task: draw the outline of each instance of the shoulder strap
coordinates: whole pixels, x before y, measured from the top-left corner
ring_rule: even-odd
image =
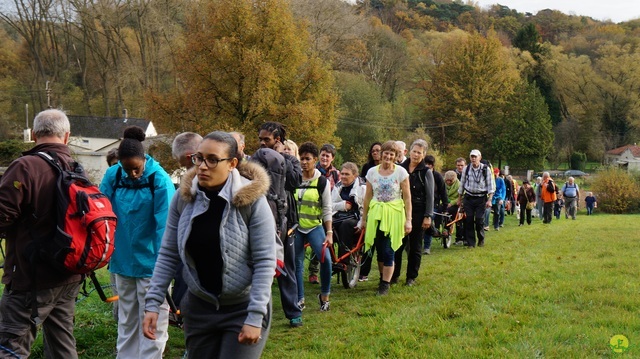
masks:
[[[138,186],[130,185],[122,185],[122,167],[118,167],[116,174],[116,178],[115,182],[114,191],[119,188],[123,188],[138,189],[149,187],[153,198],[155,195],[155,176],[156,172],[153,172],[147,179],[148,183],[145,185],[136,185]]]
[[[320,202],[322,201],[322,196],[326,187],[327,183],[327,181],[326,177],[322,176],[321,175],[318,179],[317,188],[319,194]]]
[[[35,155],[43,159],[44,160],[51,166],[59,172],[57,173],[62,173],[63,169],[62,168],[58,162],[58,157],[56,153],[55,155],[55,152],[51,153],[47,152],[37,152]]]

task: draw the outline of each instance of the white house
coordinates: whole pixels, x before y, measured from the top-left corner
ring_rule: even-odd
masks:
[[[634,145],[628,145],[607,151],[605,155],[605,162],[606,164],[618,166],[625,169],[635,171],[640,171],[640,146]]]
[[[108,167],[106,160],[106,156],[109,150],[119,147],[125,127],[134,125],[144,129],[147,137],[153,137],[158,135],[155,128],[150,120],[133,118],[123,118],[69,115],[71,130],[69,145],[76,158],[82,165],[94,183],[99,183]]]

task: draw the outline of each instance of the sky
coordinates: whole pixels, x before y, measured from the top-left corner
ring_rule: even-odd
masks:
[[[611,20],[616,23],[633,19],[640,18],[640,0],[475,0],[482,8],[486,8],[493,4],[500,4],[516,10],[521,13],[530,12],[534,14],[541,10],[546,9],[558,10],[569,15],[584,15],[589,16],[597,20]]]

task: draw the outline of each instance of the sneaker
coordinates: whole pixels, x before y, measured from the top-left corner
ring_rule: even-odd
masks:
[[[500,224],[499,227],[504,227],[504,224]]]
[[[359,276],[358,281],[359,282],[364,282],[368,281],[368,276]]]
[[[464,242],[462,241],[456,241],[454,244],[454,245],[459,246],[464,244]]]
[[[499,231],[499,227],[495,227],[494,229],[495,231]]]
[[[408,278],[406,281],[405,285],[410,287],[415,285],[415,279],[412,278]]]
[[[320,311],[329,311],[330,307],[330,302],[328,301],[323,301],[321,295],[322,294],[318,294],[318,298],[317,296],[320,306]]]
[[[290,320],[290,327],[295,328],[303,326],[303,324],[302,317],[297,317]]]
[[[426,248],[423,250],[423,255],[430,255],[430,249]]]
[[[392,285],[397,284],[398,282],[398,277],[392,277],[389,283]]]
[[[390,283],[388,282],[381,281],[378,288],[377,295],[380,296],[385,296],[388,294],[390,286]]]
[[[304,298],[303,298],[299,300],[297,304],[298,307],[301,311],[305,309],[306,305],[305,307],[305,302]]]
[[[523,224],[519,224],[519,226],[523,226]]]
[[[318,277],[317,275],[310,275],[309,278],[309,282],[312,284],[319,284]]]
[[[484,247],[484,240],[480,241],[478,243],[478,247]]]
[[[488,226],[487,226],[483,228],[485,231],[489,231],[490,227]]]

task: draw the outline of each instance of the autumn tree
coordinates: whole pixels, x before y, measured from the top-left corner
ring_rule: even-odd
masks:
[[[472,146],[484,147],[492,142],[504,118],[504,109],[519,79],[519,75],[513,63],[496,38],[491,35],[485,37],[479,34],[473,34],[462,38],[449,38],[439,57],[433,57],[433,63],[428,72],[422,75],[417,83],[414,98],[415,104],[423,109],[424,123],[427,127],[441,127],[441,136],[434,135],[434,138],[445,152],[450,142],[460,142]]]
[[[329,142],[339,144],[333,134],[336,128],[334,109],[336,102],[336,96],[333,90],[333,77],[322,61],[310,51],[306,30],[295,22],[285,0],[267,0],[262,2],[226,0],[218,0],[201,4],[188,18],[184,49],[180,49],[177,73],[180,85],[168,93],[152,92],[148,95],[150,112],[163,130],[172,132],[189,130],[204,133],[217,129],[242,131],[252,137],[261,123],[270,120],[282,121],[289,129],[290,136],[298,141],[312,140],[318,143]]]

